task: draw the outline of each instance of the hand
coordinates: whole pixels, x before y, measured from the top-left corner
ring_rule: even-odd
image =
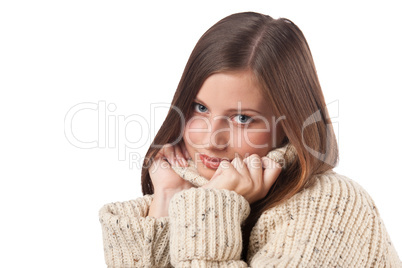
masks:
[[[171,165],[188,166],[186,159],[191,158],[185,147],[183,142],[181,142],[174,146],[171,144],[165,144],[157,154],[149,170],[149,172],[154,188],[154,196],[149,209],[148,215],[156,218],[168,216],[168,209],[170,200],[176,193],[194,186],[180,177],[171,167]]]
[[[266,157],[260,158],[256,153],[242,160],[240,157],[235,157],[232,162],[224,161],[221,162],[217,170],[209,182],[201,188],[206,188],[225,189],[234,191],[243,196],[251,204],[265,197],[282,170],[281,166],[274,161]]]
[[[171,167],[171,165],[180,166],[188,166],[186,159],[191,158],[185,147],[182,141],[174,146],[171,144],[165,144],[159,151],[155,157],[153,162],[149,170],[149,172],[154,188],[155,194],[171,194],[171,195],[184,189],[188,189],[194,186],[180,177]]]

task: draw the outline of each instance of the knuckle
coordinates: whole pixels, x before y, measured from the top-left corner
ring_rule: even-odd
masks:
[[[174,146],[170,143],[166,143],[163,147],[168,148]]]

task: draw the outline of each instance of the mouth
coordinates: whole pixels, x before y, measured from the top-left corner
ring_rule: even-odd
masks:
[[[230,159],[226,158],[211,157],[207,155],[203,154],[198,155],[205,166],[211,169],[217,169],[222,161],[225,160],[230,161]]]

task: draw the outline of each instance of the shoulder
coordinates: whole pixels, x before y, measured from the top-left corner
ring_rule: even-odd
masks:
[[[286,201],[264,212],[258,220],[252,231],[250,238],[249,252],[250,256],[257,254],[255,261],[268,256],[274,256],[271,258],[280,258],[286,253],[281,251],[288,247],[293,253],[294,261],[305,263],[307,267],[318,263],[325,267],[336,266],[340,263],[347,264],[346,267],[359,267],[378,263],[382,267],[387,263],[400,264],[399,259],[373,200],[363,187],[351,179],[333,171],[328,171],[313,177],[313,183]]]
[[[311,186],[302,190],[289,199],[280,204],[265,211],[260,217],[254,227],[264,233],[285,233],[294,230],[309,238],[312,233],[316,235],[316,239],[320,238],[325,239],[330,234],[332,238],[339,237],[347,238],[354,235],[361,236],[365,232],[365,237],[369,237],[367,231],[374,230],[379,231],[382,227],[381,219],[374,202],[368,193],[359,184],[348,177],[337,173],[333,171],[329,171],[314,176]]]
[[[314,175],[311,186],[302,190],[288,200],[277,206],[264,212],[264,214],[277,214],[282,215],[293,209],[309,211],[315,214],[327,215],[334,214],[344,217],[348,217],[352,214],[356,213],[356,209],[360,210],[368,215],[374,216],[378,215],[373,199],[363,187],[355,181],[346,176],[340,174],[331,170],[321,174]]]
[[[335,209],[342,208],[346,210],[359,208],[371,215],[378,215],[374,201],[368,192],[358,183],[354,180],[346,176],[333,171],[332,169],[322,174],[315,175],[313,178],[313,182],[312,186],[303,190],[294,196],[294,200],[290,199],[289,202],[306,199],[306,198],[319,203],[324,203],[321,205],[336,205]]]
[[[312,178],[313,181],[310,187],[303,189],[288,200],[273,209],[275,211],[279,211],[286,207],[288,208],[294,206],[306,209],[321,209],[325,212],[334,205],[333,209],[339,210],[348,207],[362,206],[370,210],[375,210],[374,202],[368,193],[360,184],[346,176],[342,175],[331,170],[324,173],[315,175]]]
[[[362,186],[355,181],[348,177],[344,175],[338,173],[332,170],[330,170],[324,173],[315,175],[312,178],[313,184],[309,187],[304,189],[300,192],[294,197],[296,199],[303,196],[307,194],[316,194],[329,193],[333,193],[337,195],[344,196],[353,197],[357,195],[361,195],[365,198],[371,198],[368,193],[364,190]]]

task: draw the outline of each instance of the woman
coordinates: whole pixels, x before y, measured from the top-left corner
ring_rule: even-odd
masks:
[[[373,201],[363,188],[352,180],[332,171],[338,160],[338,148],[308,44],[299,28],[288,19],[275,19],[259,13],[245,12],[226,17],[210,28],[200,39],[192,52],[172,101],[172,107],[149,149],[143,165],[142,186],[144,197],[121,203],[106,204],[100,211],[106,264],[111,267],[228,267],[331,267],[335,266],[352,267],[400,267],[401,263]]]

